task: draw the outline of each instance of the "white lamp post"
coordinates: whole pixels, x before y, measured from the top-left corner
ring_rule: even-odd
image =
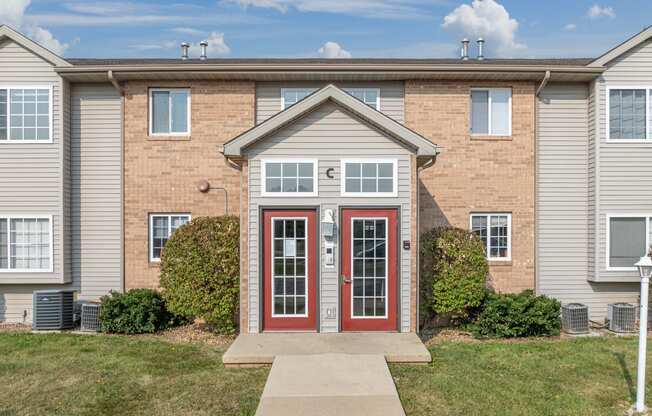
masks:
[[[648,311],[648,293],[649,281],[652,274],[652,259],[648,256],[640,258],[639,262],[636,263],[641,279],[640,309],[639,318],[639,343],[638,354],[637,377],[637,396],[635,408],[636,412],[645,412],[645,382],[646,360],[647,329]]]

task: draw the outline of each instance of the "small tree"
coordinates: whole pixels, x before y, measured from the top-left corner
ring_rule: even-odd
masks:
[[[217,331],[225,333],[232,333],[236,331],[239,300],[239,247],[240,241],[238,217],[227,216],[225,217],[205,217],[197,218],[176,230],[166,244],[161,257],[161,267],[160,284],[169,310],[179,315],[202,318]]]
[[[480,306],[485,295],[488,267],[484,250],[484,246],[479,238],[474,234],[462,229],[447,227],[438,227],[422,234],[420,242],[420,280],[422,306],[422,319],[429,319],[433,313],[457,315],[463,317],[468,316],[469,311]]]

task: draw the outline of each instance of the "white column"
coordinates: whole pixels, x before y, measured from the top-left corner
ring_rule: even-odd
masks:
[[[648,295],[649,277],[642,277],[641,282],[640,307],[639,322],[639,342],[638,355],[637,378],[637,389],[636,412],[645,412],[645,383],[646,361],[647,328],[648,314]]]

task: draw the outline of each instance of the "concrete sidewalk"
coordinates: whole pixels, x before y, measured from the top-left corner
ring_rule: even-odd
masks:
[[[412,333],[276,333],[240,334],[223,356],[223,364],[235,366],[242,365],[272,364],[275,357],[282,355],[290,356],[299,355],[326,354],[369,354],[383,356],[387,362],[418,363],[428,363],[432,360],[429,352],[416,334]]]
[[[349,416],[366,415],[405,416],[397,391],[383,355],[351,354],[329,354],[276,356],[257,410],[256,416],[268,416],[307,415],[322,416],[345,415]]]

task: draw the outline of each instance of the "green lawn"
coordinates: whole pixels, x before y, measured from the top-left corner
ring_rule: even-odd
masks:
[[[106,415],[110,414],[131,415],[244,415],[254,414],[269,368],[245,369],[225,369],[220,362],[225,347],[199,343],[175,343],[151,337],[50,335],[0,332],[0,415]],[[608,337],[567,340],[541,340],[512,343],[498,342],[469,343],[448,341],[432,347],[434,362],[430,365],[390,365],[407,415],[622,415],[633,402],[635,381],[636,339]]]

